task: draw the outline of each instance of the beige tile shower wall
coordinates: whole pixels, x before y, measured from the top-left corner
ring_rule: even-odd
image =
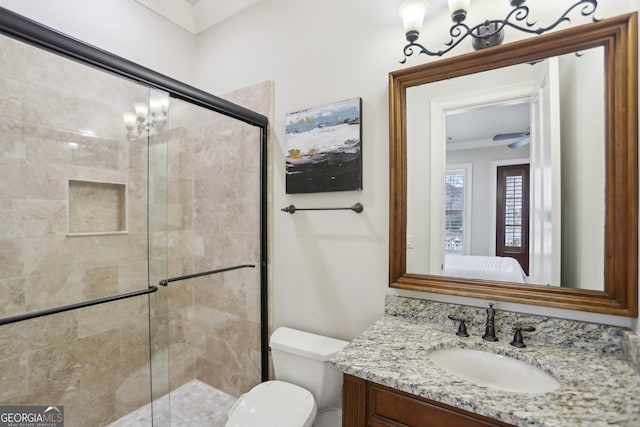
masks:
[[[259,264],[259,239],[260,213],[259,194],[260,172],[260,134],[257,128],[223,116],[214,121],[207,122],[196,142],[194,196],[195,268],[203,270],[247,263]],[[232,271],[221,275],[197,280],[195,291],[195,341],[198,348],[196,367],[196,378],[237,397],[260,382],[260,289],[259,268]],[[271,107],[271,83],[262,83],[230,94],[225,98],[267,115]]]
[[[128,141],[120,114],[132,109],[133,102],[148,100],[148,90],[128,82],[2,37],[0,43],[0,217],[0,317],[147,288],[147,140]],[[0,327],[0,404],[56,404],[65,406],[65,426],[102,425],[149,401],[149,356],[148,297],[136,297],[131,299],[45,317]],[[67,237],[66,197],[69,180],[126,183],[128,195],[128,234]]]
[[[225,117],[219,117],[214,121],[210,121],[196,142],[195,183],[194,193],[195,215],[194,221],[195,237],[194,244],[199,249],[195,254],[195,266],[197,270],[206,270],[248,263],[259,264],[259,161],[259,134],[257,129]],[[196,365],[196,377],[230,394],[238,396],[260,381],[259,362],[259,323],[255,321],[258,310],[255,314],[248,311],[251,293],[259,293],[259,277],[255,270],[238,270],[198,281],[196,287],[196,340],[199,350]]]
[[[167,162],[166,181],[159,184],[166,186],[167,270],[169,277],[247,263],[259,264],[259,175],[260,171],[259,130],[234,119],[179,101],[172,100],[168,128],[161,136],[166,139],[165,153]],[[174,389],[189,380],[197,378],[236,397],[260,381],[259,269],[238,271],[170,284],[166,313],[158,319],[168,325],[170,388]],[[231,96],[250,101],[247,108],[263,111],[271,111],[271,85],[266,83],[241,90]]]

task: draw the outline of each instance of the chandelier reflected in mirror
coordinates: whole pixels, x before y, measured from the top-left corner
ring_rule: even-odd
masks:
[[[404,58],[400,63],[405,63],[408,57],[414,53],[414,48],[418,53],[433,56],[442,56],[450,51],[468,37],[472,37],[472,47],[477,50],[499,45],[504,41],[504,27],[510,27],[523,32],[534,34],[541,34],[553,29],[563,22],[570,22],[569,14],[575,9],[580,9],[581,16],[591,16],[595,13],[597,6],[597,0],[579,0],[571,6],[554,22],[546,27],[537,26],[537,22],[531,22],[529,14],[530,10],[525,4],[526,0],[508,0],[512,9],[503,20],[485,20],[481,23],[472,27],[465,23],[472,0],[448,0],[451,17],[453,24],[449,30],[450,40],[438,51],[430,50],[417,42],[424,25],[424,19],[429,6],[428,0],[404,0],[399,8],[399,13],[403,20],[406,39],[409,43],[403,48]],[[598,21],[593,15],[593,22]]]
[[[125,126],[128,132],[127,136],[128,140],[138,139],[145,132],[149,132],[152,130],[161,131],[166,125],[170,102],[168,94],[163,93],[161,94],[154,94],[150,95],[148,103],[140,102],[133,104],[134,112],[125,112],[122,116]]]

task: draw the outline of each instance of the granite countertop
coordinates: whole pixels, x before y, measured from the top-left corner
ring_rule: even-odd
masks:
[[[478,333],[464,339],[456,336],[453,324],[442,325],[417,319],[386,314],[333,358],[330,364],[344,373],[519,426],[640,426],[640,373],[629,364],[621,351],[606,352],[600,349],[561,346],[556,344],[544,345],[539,340],[529,344],[525,349],[518,349],[509,344],[510,339],[503,337],[497,342],[485,342]],[[446,348],[469,348],[483,350],[516,358],[542,369],[561,383],[561,389],[543,394],[518,393],[480,386],[448,374],[434,365],[427,356],[431,352]]]

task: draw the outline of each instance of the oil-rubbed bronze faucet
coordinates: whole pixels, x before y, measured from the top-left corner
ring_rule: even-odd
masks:
[[[514,327],[514,332],[515,332],[513,340],[510,343],[512,346],[520,348],[525,348],[526,346],[523,341],[522,331],[528,332],[532,332],[535,331],[535,328],[531,326],[522,326],[518,325]]]
[[[468,337],[469,335],[467,331],[465,322],[468,320],[461,317],[451,315],[446,316],[450,319],[454,321],[458,321],[460,322],[458,330],[455,334],[461,337]]]
[[[493,308],[494,303],[489,303],[489,307],[487,310],[487,317],[485,334],[481,338],[485,340],[494,342],[499,340],[498,339],[495,334],[495,311]]]

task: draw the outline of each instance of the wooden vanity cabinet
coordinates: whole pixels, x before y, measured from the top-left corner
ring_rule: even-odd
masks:
[[[470,427],[511,426],[502,422],[434,401],[426,399],[368,381],[344,373],[343,390],[343,427]]]

